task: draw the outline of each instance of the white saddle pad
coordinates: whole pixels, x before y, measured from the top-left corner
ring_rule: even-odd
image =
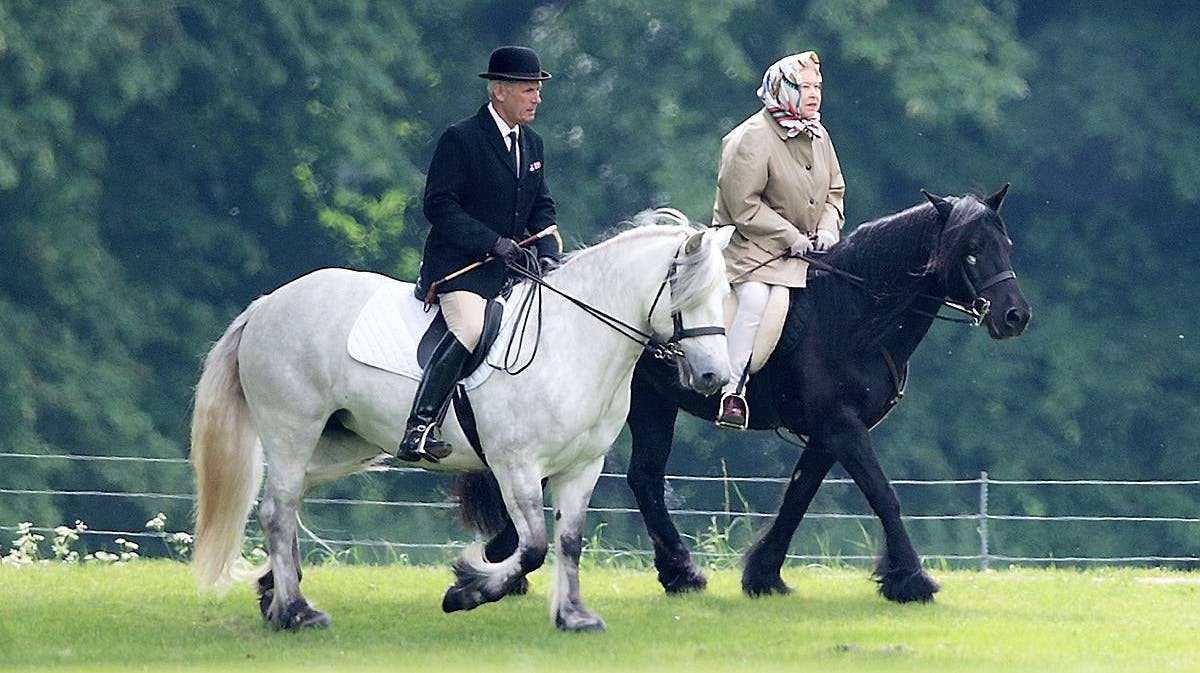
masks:
[[[414,297],[414,284],[396,281],[382,285],[364,305],[349,334],[347,345],[348,354],[357,362],[416,380],[420,379],[422,372],[417,360],[417,351],[421,338],[440,310],[436,305],[426,313],[422,301]],[[474,389],[484,382],[496,367],[502,366],[501,359],[516,325],[515,312],[506,310],[501,325],[500,332],[485,362],[462,381],[468,390]],[[509,300],[500,297],[499,301],[519,306],[519,300],[528,290],[528,284],[521,284],[515,288]]]

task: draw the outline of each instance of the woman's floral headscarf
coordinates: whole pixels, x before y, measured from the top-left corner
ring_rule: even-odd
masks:
[[[816,113],[810,118],[802,118],[799,113],[801,72],[806,68],[815,68],[820,74],[820,61],[815,51],[807,51],[802,53],[788,56],[781,59],[767,69],[757,94],[777,123],[786,129],[788,138],[794,137],[803,132],[814,138],[821,137],[820,114]]]

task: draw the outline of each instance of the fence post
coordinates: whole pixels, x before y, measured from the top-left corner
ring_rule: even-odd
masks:
[[[989,546],[988,513],[988,471],[980,471],[979,507],[979,521],[978,530],[980,538],[980,556],[981,570],[986,572],[989,568],[989,557],[990,553]]]

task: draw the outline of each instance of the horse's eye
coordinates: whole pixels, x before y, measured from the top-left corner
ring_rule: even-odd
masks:
[[[973,266],[977,263],[977,257],[973,254],[968,254],[965,259],[966,263]]]

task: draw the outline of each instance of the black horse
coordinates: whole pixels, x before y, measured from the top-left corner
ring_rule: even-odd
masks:
[[[895,602],[930,601],[939,586],[924,570],[901,519],[899,501],[875,454],[868,432],[896,405],[902,391],[909,360],[944,304],[967,312],[997,340],[1021,335],[1030,320],[1030,309],[1017,284],[1010,262],[1011,242],[998,211],[1009,186],[988,197],[940,197],[926,193],[928,202],[862,225],[811,268],[807,289],[794,291],[778,347],[747,387],[752,429],[785,429],[808,439],[786,489],[779,514],[745,556],[742,589],[751,596],[791,591],[779,576],[791,538],[832,464],[840,463],[865,496],[883,526],[884,542],[874,572],[882,595]],[[644,356],[635,370],[628,423],[632,434],[632,454],[627,477],[652,539],[659,581],[669,593],[703,589],[706,583],[672,521],[664,501],[664,477],[679,408],[709,421],[717,415],[716,399],[684,392],[663,362]],[[479,483],[464,482],[458,491],[464,517],[488,533],[500,532],[487,546],[488,557],[502,557],[516,539],[513,528]]]

